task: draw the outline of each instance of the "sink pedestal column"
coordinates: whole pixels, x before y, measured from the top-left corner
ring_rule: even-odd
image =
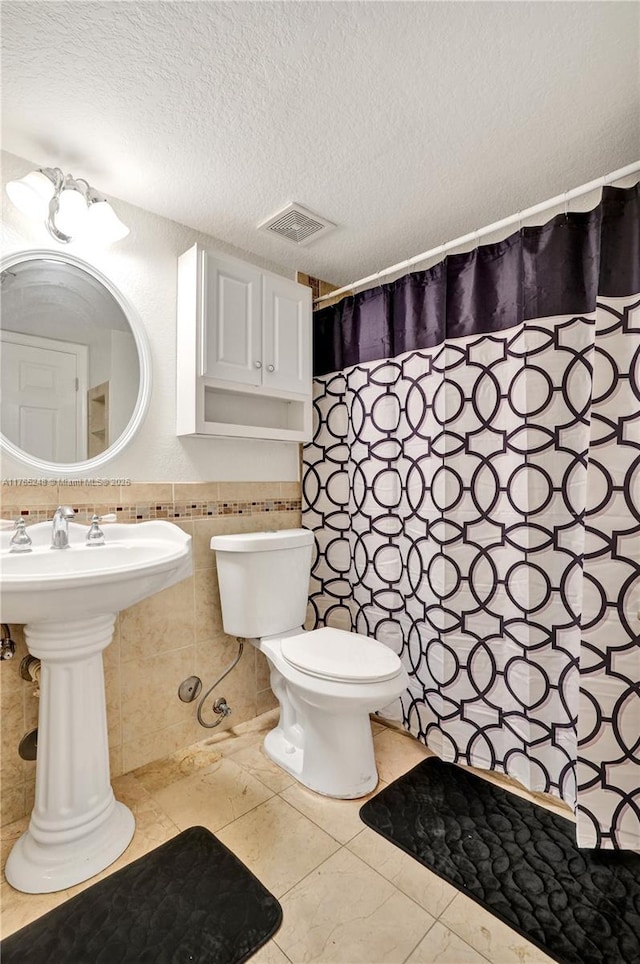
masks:
[[[28,830],[14,845],[5,867],[6,878],[14,888],[29,893],[46,893],[68,888],[95,875],[107,867],[126,849],[134,833],[135,821],[129,809],[115,800],[110,781],[107,725],[102,652],[111,642],[116,614],[63,622],[28,624],[24,630],[29,652],[41,660],[40,695],[35,801]]]

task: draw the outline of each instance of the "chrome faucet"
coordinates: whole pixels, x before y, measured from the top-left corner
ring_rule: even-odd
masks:
[[[59,506],[55,511],[52,522],[52,537],[51,548],[58,549],[63,549],[68,548],[69,544],[68,524],[70,519],[74,518],[74,509],[68,506]]]

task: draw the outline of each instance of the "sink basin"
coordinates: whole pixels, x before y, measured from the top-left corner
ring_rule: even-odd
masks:
[[[117,612],[189,576],[192,571],[191,537],[171,522],[159,520],[130,525],[105,524],[105,546],[85,546],[89,526],[69,523],[69,547],[58,551],[50,548],[52,523],[38,523],[28,528],[33,550],[24,554],[9,552],[10,532],[0,532],[0,622],[25,624],[25,639],[30,653],[40,660],[40,690],[35,799],[28,830],[15,843],[5,865],[5,877],[14,888],[31,894],[64,890],[101,872],[125,850],[134,834],[135,820],[129,809],[115,799],[110,782],[109,751],[102,653],[111,641]]]
[[[69,547],[62,550],[51,549],[51,522],[43,522],[30,526],[27,530],[33,544],[31,553],[14,553],[9,551],[10,531],[0,532],[0,621],[7,623],[31,623],[81,618],[92,615],[115,613],[190,575],[191,571],[191,538],[173,523],[157,520],[132,525],[116,524],[104,525],[105,546],[88,546],[84,544],[89,526],[69,523]]]

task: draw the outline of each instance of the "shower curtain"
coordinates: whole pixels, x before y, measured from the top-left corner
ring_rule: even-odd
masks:
[[[531,789],[555,794],[576,808],[580,846],[640,849],[640,186],[629,189],[604,188],[601,204],[591,212],[562,214],[541,227],[527,227],[502,242],[450,257],[429,269],[350,297],[317,313],[314,320],[314,438],[303,450],[303,524],[314,531],[317,549],[312,572],[309,625],[345,628],[377,638],[399,654],[410,678],[408,689],[382,714],[397,720],[445,760],[504,772]]]

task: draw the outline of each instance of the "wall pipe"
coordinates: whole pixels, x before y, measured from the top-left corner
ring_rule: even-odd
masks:
[[[402,271],[409,272],[414,265],[438,255],[444,257],[449,250],[477,241],[482,237],[502,230],[516,224],[521,225],[522,221],[556,207],[567,204],[572,200],[617,181],[640,172],[640,160],[592,181],[484,227],[391,266],[371,275],[343,286],[314,300],[315,306],[348,292],[353,293],[353,289],[369,284],[377,283],[383,277]]]

